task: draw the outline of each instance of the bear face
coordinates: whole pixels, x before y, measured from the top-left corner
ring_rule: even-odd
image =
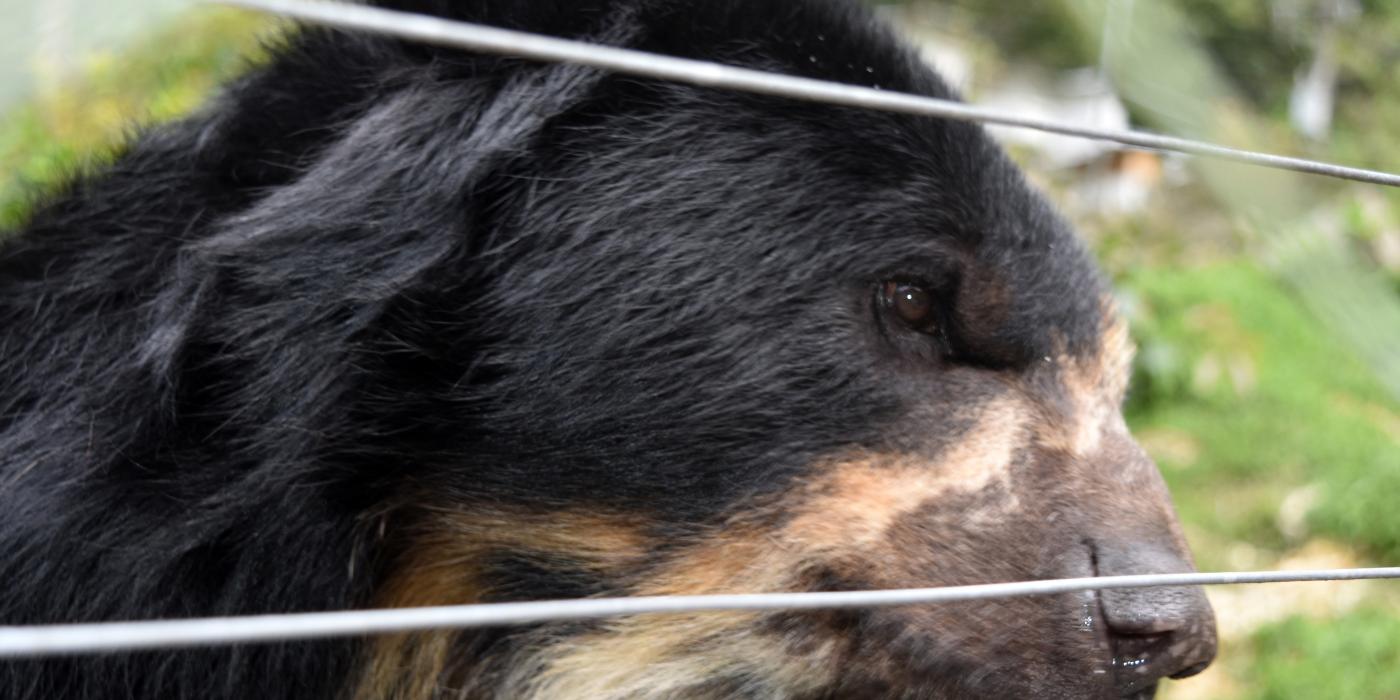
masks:
[[[0,571],[20,592],[0,605],[0,623],[508,601],[560,597],[898,588],[1191,569],[1190,558],[1160,477],[1121,421],[1131,347],[1102,279],[1073,233],[978,126],[710,90],[308,29],[194,119],[143,135],[113,167],[75,184],[0,253],[0,338],[6,348],[3,393]],[[1215,653],[1212,614],[1197,588],[1071,594],[952,605],[799,613],[704,613],[230,650],[166,652],[0,665],[4,696],[110,695],[114,677],[135,694],[398,697],[1149,697],[1158,679],[1202,669]],[[952,92],[861,9],[841,2],[383,3],[401,9],[938,97]],[[74,590],[94,571],[129,582],[76,602]]]

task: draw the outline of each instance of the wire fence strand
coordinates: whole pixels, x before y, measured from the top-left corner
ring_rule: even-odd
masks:
[[[746,612],[857,608],[970,601],[1124,588],[1375,579],[1400,579],[1400,567],[1382,568],[1160,574],[1079,578],[912,589],[829,592],[661,596],[589,599],[208,618],[17,627],[0,627],[0,659],[244,643],[261,643],[427,630],[524,625],[655,613]]]
[[[1378,579],[1400,579],[1400,567],[1380,568],[1161,574],[1079,578],[913,589],[827,592],[652,596],[143,621],[0,627],[0,659],[250,643],[264,643],[427,630],[506,626],[598,619],[630,615],[836,609],[958,602],[1129,588]],[[1142,132],[1084,127],[1021,116],[952,101],[647,53],[362,6],[295,0],[219,0],[223,4],[270,12],[316,24],[381,33],[411,40],[544,61],[576,63],[632,75],[830,104],[1018,127],[1117,143],[1126,147],[1170,151],[1396,187],[1400,187],[1400,175],[1225,147],[1214,144]]]
[[[212,0],[216,3],[271,13],[318,25],[378,33],[420,42],[548,62],[574,63],[631,75],[821,103],[1022,128],[1115,143],[1135,149],[1168,151],[1400,188],[1400,175],[1304,159],[1232,148],[1211,143],[1139,131],[1096,128],[1034,118],[943,99],[768,72],[565,39],[371,7],[305,0]]]

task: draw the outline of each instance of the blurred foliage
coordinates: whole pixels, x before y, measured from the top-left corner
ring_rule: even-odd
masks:
[[[1374,379],[1372,372],[1293,301],[1282,285],[1254,263],[1235,259],[1193,268],[1159,267],[1122,270],[1118,282],[1139,349],[1128,415],[1140,437],[1157,458],[1176,494],[1185,520],[1215,536],[1281,550],[1317,533],[1350,543],[1383,560],[1400,560],[1400,519],[1394,511],[1394,494],[1400,494],[1400,412]],[[1287,495],[1301,487],[1316,490],[1315,503],[1301,526],[1279,527],[1278,508]],[[1225,561],[1204,561],[1209,568],[1229,568]],[[1203,559],[1218,558],[1203,550]]]
[[[1257,632],[1251,662],[1244,673],[1248,684],[1244,697],[1262,700],[1279,700],[1295,698],[1400,698],[1400,626],[1400,618],[1383,610],[1361,609],[1325,623],[1296,616],[1282,622],[1266,626]]]
[[[1311,60],[1321,7],[1332,0],[1176,0],[1175,4],[1190,19],[1192,31],[1214,58],[1218,67],[1258,110],[1284,120],[1295,75]],[[1334,158],[1365,167],[1393,167],[1400,152],[1400,95],[1393,89],[1400,81],[1400,4],[1387,0],[1360,0],[1361,16],[1340,26],[1336,57],[1340,65],[1335,132],[1326,149]],[[1001,47],[1010,47],[1018,58],[1052,70],[1098,64],[1101,36],[1085,34],[1069,3],[1063,1],[1023,3],[1013,12],[983,0],[950,0],[947,4],[970,19],[975,30]],[[1152,0],[1117,0],[1123,6]],[[1390,147],[1377,149],[1376,143],[1389,143]]]
[[[243,69],[261,54],[258,29],[268,26],[267,20],[250,13],[230,10],[205,10],[185,17],[142,41],[140,46],[121,54],[103,53],[85,57],[84,70],[70,83],[52,88],[4,116],[0,124],[0,230],[18,227],[34,198],[47,188],[76,172],[98,166],[116,156],[134,124],[166,121],[188,113],[208,96],[212,87]]]

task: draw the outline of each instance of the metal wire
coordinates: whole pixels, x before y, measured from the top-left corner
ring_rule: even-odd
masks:
[[[1400,567],[1285,571],[1160,574],[1079,578],[916,589],[828,592],[666,596],[591,599],[191,619],[17,627],[0,627],[0,658],[28,657],[256,642],[273,642],[433,629],[525,625],[544,622],[571,621],[651,613],[831,609],[954,602],[1120,588],[1400,578]]]
[[[213,0],[220,4],[258,10],[337,28],[373,32],[421,42],[550,62],[575,63],[632,75],[822,103],[1023,128],[1110,142],[1138,149],[1171,151],[1206,157],[1400,188],[1400,175],[1304,159],[1237,149],[1188,139],[1136,131],[1087,127],[1028,117],[942,99],[767,72],[454,21],[429,16],[347,4],[301,0]]]
[[[144,621],[0,627],[0,659],[245,643],[272,642],[437,629],[519,625],[604,618],[638,614],[831,609],[941,603],[1124,588],[1400,578],[1400,568],[1380,568],[1168,574],[1078,578],[932,588],[865,591],[634,597]],[[292,0],[220,0],[224,4],[260,10],[335,27],[376,32],[424,42],[553,62],[572,62],[634,75],[839,105],[1019,127],[1118,143],[1128,147],[1169,151],[1391,186],[1400,186],[1400,175],[1230,148],[1202,142],[1140,132],[1083,127],[1035,119],[940,99],[745,69],[360,6]]]

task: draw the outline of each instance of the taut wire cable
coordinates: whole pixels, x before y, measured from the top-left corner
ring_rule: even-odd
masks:
[[[0,627],[0,659],[258,642],[273,642],[438,629],[525,625],[546,622],[586,620],[638,614],[831,609],[941,603],[1124,588],[1400,578],[1400,567],[1283,571],[1156,574],[1078,578],[911,589],[828,592],[652,596],[408,608],[38,626]]]
[[[220,4],[256,10],[341,29],[373,32],[420,42],[541,61],[574,63],[631,75],[821,103],[1022,128],[1115,143],[1136,149],[1168,151],[1400,188],[1400,175],[1286,156],[1232,148],[1211,143],[1138,131],[1087,127],[1034,118],[943,99],[768,72],[442,19],[437,17],[341,3],[306,0],[212,0]]]
[[[159,620],[0,627],[0,659],[248,643],[262,643],[450,628],[456,629],[596,619],[640,614],[834,609],[955,602],[1126,588],[1400,578],[1400,567],[1381,568],[1158,574],[1078,578],[912,589],[826,592],[651,596]],[[452,21],[371,7],[299,0],[219,0],[224,4],[260,10],[337,28],[375,32],[428,43],[544,61],[575,63],[632,75],[844,106],[996,124],[1118,143],[1131,148],[1168,151],[1390,186],[1400,187],[1400,175],[1225,147],[1198,141],[1134,131],[1093,128],[1031,118],[947,100],[791,76]]]

